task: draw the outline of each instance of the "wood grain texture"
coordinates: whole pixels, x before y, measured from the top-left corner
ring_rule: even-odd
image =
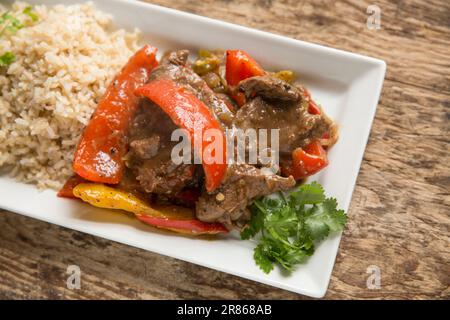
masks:
[[[442,0],[375,1],[382,11],[381,30],[367,30],[366,25],[368,1],[235,0],[154,0],[153,3],[235,23],[295,38],[384,59],[388,65],[385,83],[349,212],[349,224],[344,234],[326,299],[354,298],[401,299],[450,298],[450,159],[449,155],[450,83],[450,2]],[[106,299],[111,298],[166,299],[219,298],[242,299],[305,299],[299,295],[219,272],[20,216],[6,211],[0,211],[0,298]],[[66,267],[71,264],[79,265],[83,273],[81,290],[67,290],[66,285]],[[371,264],[381,268],[381,289],[367,290],[367,269]]]

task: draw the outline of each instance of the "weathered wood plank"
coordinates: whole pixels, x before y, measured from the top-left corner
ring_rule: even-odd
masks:
[[[450,3],[446,1],[376,1],[381,10],[381,30],[369,30],[366,26],[367,15],[366,8],[373,2],[367,1],[349,0],[332,2],[324,0],[318,1],[241,1],[237,0],[225,1],[195,1],[183,0],[174,2],[169,0],[158,0],[150,2],[267,31],[298,39],[326,45],[383,59],[388,63],[387,78],[440,91],[450,92],[450,75],[448,71],[450,64],[448,56],[450,43]]]

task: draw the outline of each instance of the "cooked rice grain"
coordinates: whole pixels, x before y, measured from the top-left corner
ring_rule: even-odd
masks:
[[[36,6],[32,9],[39,15],[39,20],[36,24],[21,29],[14,35],[0,39],[0,54],[11,50],[17,59],[8,67],[0,69],[0,166],[20,181],[37,184],[39,188],[59,188],[72,173],[71,165],[73,153],[81,133],[110,81],[137,49],[138,31],[129,34],[123,30],[110,32],[111,17],[95,9],[92,3],[68,6],[59,5],[49,8],[42,6]],[[16,2],[12,8],[12,13],[19,14],[28,4],[21,2]]]

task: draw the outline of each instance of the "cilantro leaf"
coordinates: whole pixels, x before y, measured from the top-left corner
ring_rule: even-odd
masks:
[[[241,233],[241,238],[244,240],[249,239],[256,235],[261,229],[263,225],[263,220],[264,216],[262,212],[259,210],[254,210],[253,208],[252,213],[252,218],[249,224]]]
[[[14,62],[15,58],[14,54],[10,52],[7,52],[0,56],[0,67],[8,66],[9,65],[13,62]]]
[[[276,235],[276,237],[280,237],[284,239],[289,237],[296,233],[296,229],[298,218],[294,211],[287,205],[283,205],[277,210],[276,214],[272,214],[267,216],[264,222],[265,229],[272,230]]]
[[[343,210],[336,210],[337,204],[336,199],[332,198],[328,198],[323,203],[319,204],[311,209],[311,214],[305,220],[306,227],[314,240],[321,240],[328,236],[330,232],[338,231],[342,229],[346,222],[346,216]]]
[[[289,193],[281,193],[279,198],[268,196],[254,202],[251,208],[252,216],[248,226],[241,233],[241,239],[248,239],[260,235],[257,246],[254,251],[254,258],[257,265],[266,273],[273,270],[274,264],[278,264],[289,272],[293,271],[298,264],[303,263],[315,252],[315,244],[327,237],[330,233],[342,230],[347,220],[344,210],[337,210],[336,198],[326,198],[322,186],[316,182],[311,183],[304,185]]]
[[[268,254],[266,246],[262,243],[255,248],[254,253],[254,259],[256,263],[260,268],[260,269],[266,273],[268,273],[273,270],[273,263],[270,259],[270,254]]]
[[[5,12],[1,17],[0,22],[1,20],[0,32],[0,36],[7,32],[11,34],[13,34],[24,27],[22,23],[19,19],[8,12]]]
[[[35,22],[39,20],[39,17],[36,12],[32,11],[32,7],[30,6],[26,7],[23,11],[23,15],[24,14],[28,16],[32,19],[33,22]]]
[[[312,183],[300,186],[297,191],[291,192],[290,196],[295,205],[302,206],[309,204],[315,204],[323,202],[325,199],[324,191],[321,185],[314,181]]]
[[[21,21],[18,16],[13,15],[9,10],[0,15],[0,38],[5,34],[15,34],[19,30],[25,27],[24,22],[28,24],[25,18],[25,22]],[[10,65],[15,59],[15,55],[11,52],[6,52],[2,54],[0,52],[0,67],[4,67]],[[38,15],[33,11],[31,6],[28,6],[21,12],[25,15],[31,18],[32,21],[35,22],[39,19]]]
[[[3,13],[0,17],[0,24],[4,23],[4,22],[12,17],[12,16],[9,11],[7,11]]]
[[[22,15],[13,15],[9,10],[0,15],[0,37],[6,34],[15,34],[19,30],[25,27],[25,23],[29,25],[28,21],[24,20]],[[31,6],[27,6],[22,12],[22,14],[28,16],[34,22],[38,21],[39,19],[38,15],[33,11]]]

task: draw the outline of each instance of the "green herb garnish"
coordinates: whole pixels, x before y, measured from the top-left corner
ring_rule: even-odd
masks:
[[[32,7],[30,6],[26,7],[23,11],[23,15],[24,14],[30,17],[34,23],[35,22],[38,21],[39,18],[36,12],[32,11]]]
[[[315,181],[310,184],[303,185],[287,194],[280,193],[278,198],[272,197],[265,197],[254,202],[251,208],[252,218],[248,226],[241,233],[242,239],[249,239],[258,235],[259,242],[254,251],[254,258],[256,263],[265,273],[269,273],[274,268],[274,264],[278,264],[288,271],[292,272],[297,264],[305,262],[314,252],[317,243],[327,237],[330,233],[342,230],[347,220],[345,212],[337,209],[336,198],[326,198],[322,186]]]
[[[23,23],[16,17],[9,13],[10,12],[5,12],[0,18],[1,31],[0,32],[0,37],[4,35],[7,31],[9,34],[13,34],[24,27]]]
[[[0,67],[7,66],[11,64],[15,59],[15,57],[13,53],[11,52],[6,52],[0,56]]]
[[[0,17],[0,37],[6,34],[15,34],[19,30],[25,27],[25,24],[16,16],[7,11],[3,13]],[[10,65],[15,59],[15,55],[11,52],[6,52],[0,55],[0,67],[4,67]],[[22,12],[22,13],[30,18],[34,22],[38,21],[39,18],[37,14],[33,11],[31,6],[27,6]]]

